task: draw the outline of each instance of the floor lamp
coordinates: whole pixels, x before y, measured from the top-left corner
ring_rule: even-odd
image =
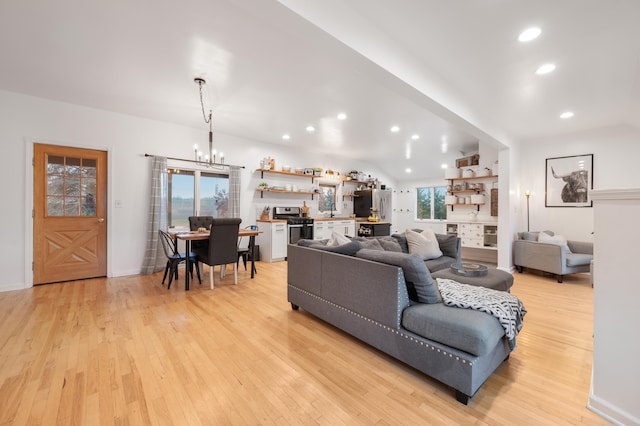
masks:
[[[527,189],[525,192],[525,195],[527,203],[527,232],[530,232],[530,225],[529,216],[530,218],[529,211],[529,202],[530,194],[531,196],[530,190]]]

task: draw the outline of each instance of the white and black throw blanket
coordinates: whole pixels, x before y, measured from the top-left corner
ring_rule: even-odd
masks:
[[[506,292],[492,289],[464,284],[451,280],[438,278],[437,282],[444,304],[448,306],[460,308],[472,309],[487,313],[497,318],[504,330],[511,350],[516,349],[516,337],[523,325],[523,319],[527,311],[522,303],[517,297]]]

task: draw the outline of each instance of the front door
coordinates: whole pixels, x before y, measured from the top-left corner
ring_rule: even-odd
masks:
[[[101,151],[40,144],[34,144],[34,262],[33,269],[35,285],[40,284],[106,276],[106,192],[106,180],[107,152]]]

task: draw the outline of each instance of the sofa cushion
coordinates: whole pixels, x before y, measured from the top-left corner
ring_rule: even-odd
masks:
[[[435,234],[437,240],[441,251],[443,256],[447,256],[452,258],[457,259],[458,255],[458,239],[457,235],[439,234]],[[434,270],[430,269],[432,272]]]
[[[356,241],[360,243],[362,249],[368,249],[373,250],[384,251],[384,249],[380,243],[377,238],[358,237],[354,237],[352,241]]]
[[[351,241],[348,243],[336,246],[331,246],[324,244],[320,243],[312,244],[308,245],[307,247],[339,254],[354,256],[362,247],[359,242],[355,241]]]
[[[417,302],[429,304],[441,302],[441,297],[434,280],[422,259],[416,255],[396,252],[362,249],[356,253],[356,257],[401,267],[405,278],[410,299]]]
[[[551,235],[546,232],[540,232],[538,236],[538,241],[544,243],[558,245],[566,251],[570,253],[571,252],[568,246],[567,239],[562,235],[557,234],[555,235]]]
[[[424,261],[427,268],[431,273],[445,269],[449,268],[458,259],[447,256],[441,256],[441,257],[434,259]]]
[[[425,338],[436,341],[448,346],[479,356],[487,355],[504,335],[504,330],[497,319],[486,313],[469,309],[449,307],[441,303],[435,304],[417,304],[404,309],[402,317],[402,326],[406,329]]]
[[[537,241],[538,239],[538,233],[526,232],[520,232],[519,235],[520,239],[528,241]]]
[[[307,239],[301,239],[297,241],[297,245],[305,247],[309,247],[312,245],[320,244],[325,245],[327,245],[328,241],[328,239],[319,240]]]
[[[337,246],[349,243],[351,240],[350,238],[344,235],[334,231],[331,235],[327,243],[328,246]]]
[[[420,233],[410,230],[406,230],[405,234],[407,241],[410,254],[416,254],[424,260],[434,259],[442,256],[442,252],[439,247],[437,238],[431,229],[427,229]]]
[[[393,234],[391,237],[395,239],[401,247],[401,251],[404,253],[409,253],[407,240],[405,235],[404,234]]]
[[[593,255],[589,254],[575,253],[567,253],[566,258],[566,263],[568,267],[576,266],[589,265],[593,259]]]
[[[380,237],[375,237],[385,251],[400,252],[402,252],[402,249],[397,239],[390,236],[384,236]]]

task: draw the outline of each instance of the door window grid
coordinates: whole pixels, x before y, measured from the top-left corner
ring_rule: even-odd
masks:
[[[48,155],[46,164],[47,192],[47,216],[67,216],[71,217],[84,216],[96,216],[96,203],[95,199],[96,189],[96,159]]]

